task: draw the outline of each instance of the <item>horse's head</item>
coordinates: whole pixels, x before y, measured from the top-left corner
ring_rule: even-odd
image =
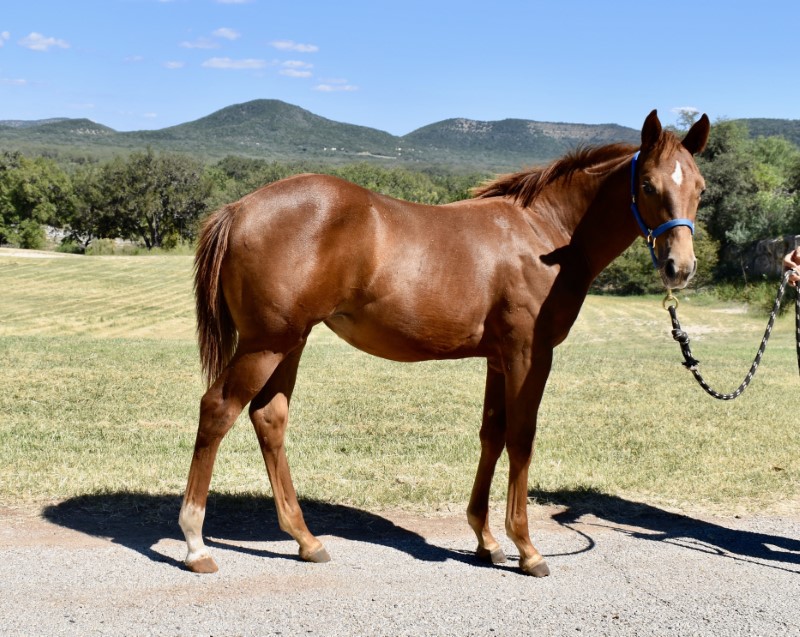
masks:
[[[658,270],[666,287],[678,289],[685,287],[696,271],[697,265],[693,247],[693,225],[705,183],[692,156],[704,149],[708,138],[710,127],[709,119],[705,114],[693,125],[682,141],[671,132],[663,130],[655,109],[645,120],[642,130],[642,143],[639,155],[634,164],[631,185],[634,211],[650,245],[654,263]]]

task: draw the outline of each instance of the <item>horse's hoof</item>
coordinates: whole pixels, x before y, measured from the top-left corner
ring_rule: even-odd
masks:
[[[492,550],[482,547],[478,547],[476,551],[476,556],[482,561],[494,564],[501,564],[506,562],[506,557],[502,549],[499,546]]]
[[[541,556],[527,560],[522,560],[520,563],[520,567],[523,572],[534,577],[546,577],[551,573],[545,560]]]
[[[329,562],[331,558],[325,548],[321,546],[314,551],[306,552],[301,549],[300,552],[300,556],[302,560],[313,563],[322,563]]]
[[[205,574],[214,573],[218,571],[218,567],[213,558],[209,555],[206,555],[190,561],[188,559],[185,563],[186,566],[191,572]]]

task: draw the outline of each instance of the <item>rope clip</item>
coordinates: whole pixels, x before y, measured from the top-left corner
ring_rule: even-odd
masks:
[[[679,302],[677,298],[673,294],[671,289],[668,289],[667,293],[662,301],[662,307],[669,312],[669,308],[672,307],[676,308],[679,306]]]

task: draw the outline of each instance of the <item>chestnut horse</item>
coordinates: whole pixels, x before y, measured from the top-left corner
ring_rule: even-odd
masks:
[[[303,348],[312,328],[322,322],[351,345],[371,354],[397,361],[486,357],[487,373],[477,473],[467,509],[468,522],[478,538],[477,556],[498,564],[506,559],[488,523],[490,486],[497,461],[504,448],[510,461],[505,530],[519,550],[521,571],[538,577],[549,574],[548,565],[530,540],[527,513],[528,477],[539,406],[551,366],[553,348],[566,338],[595,276],[636,239],[641,227],[661,229],[652,255],[666,287],[683,288],[696,270],[691,227],[704,183],[692,156],[704,148],[710,130],[705,114],[681,140],[661,127],[655,110],[643,122],[640,148],[618,144],[576,151],[546,167],[503,177],[477,190],[475,198],[441,206],[418,205],[383,196],[331,176],[299,175],[268,185],[215,212],[203,226],[196,257],[195,284],[199,346],[208,388],[200,403],[199,428],[179,520],[189,548],[184,564],[194,572],[214,572],[218,568],[203,542],[202,527],[212,470],[219,444],[245,406],[254,425],[272,488],[280,527],[298,542],[300,558],[319,563],[330,559],[322,543],[307,529],[292,482],[284,446],[289,405]]]

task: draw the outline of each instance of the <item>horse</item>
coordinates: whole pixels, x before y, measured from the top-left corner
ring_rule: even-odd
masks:
[[[519,569],[532,576],[548,576],[550,568],[530,539],[527,512],[528,476],[537,424],[537,413],[551,367],[553,349],[567,337],[594,278],[644,231],[665,287],[684,288],[697,269],[691,234],[704,183],[693,157],[705,147],[711,125],[704,114],[681,139],[662,126],[654,109],[643,122],[640,147],[620,144],[578,148],[547,166],[504,176],[478,187],[469,199],[438,206],[411,203],[381,195],[332,176],[302,174],[269,184],[218,210],[203,225],[196,250],[194,280],[199,348],[207,389],[200,402],[199,424],[179,521],[187,543],[186,568],[197,573],[216,572],[218,567],[203,541],[202,528],[213,465],[221,441],[247,404],[271,484],[280,528],[298,542],[300,559],[326,563],[330,554],[306,526],[293,484],[284,445],[290,402],[303,349],[313,327],[322,323],[351,345],[370,354],[399,362],[481,357],[487,361],[478,468],[467,507],[467,521],[477,538],[476,558],[497,564],[507,559],[489,527],[489,494],[496,463],[505,448],[509,463],[505,531],[519,550]]]

